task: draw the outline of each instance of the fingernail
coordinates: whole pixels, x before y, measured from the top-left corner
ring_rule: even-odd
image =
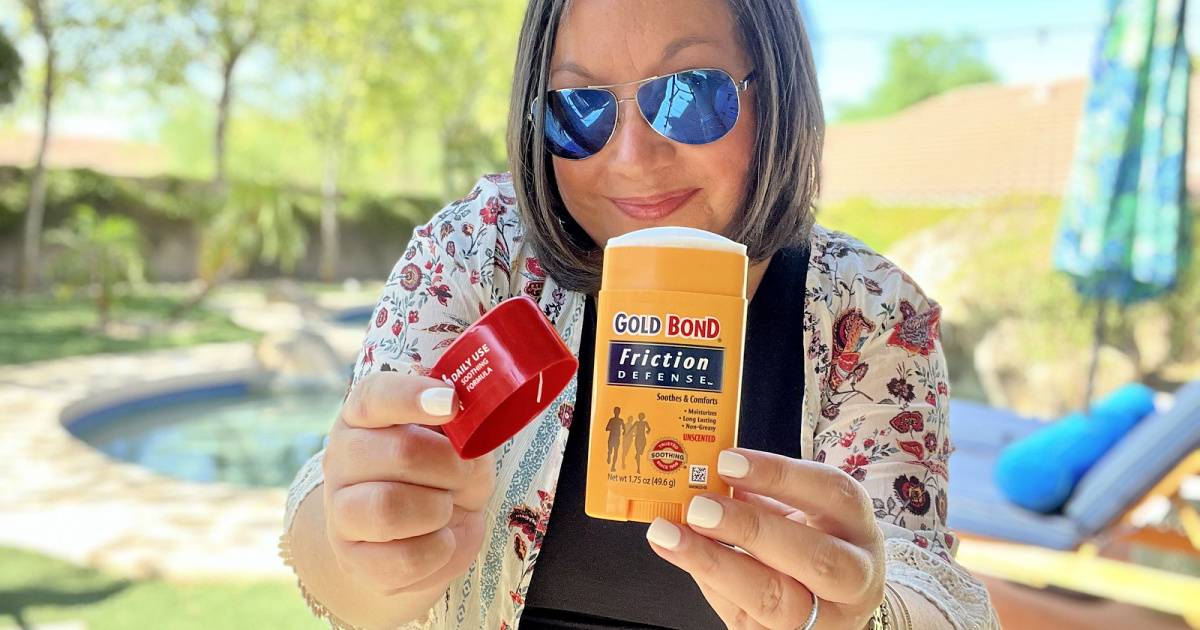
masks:
[[[701,496],[693,498],[688,509],[687,520],[688,524],[704,528],[714,528],[719,525],[723,516],[723,508],[720,503]]]
[[[735,452],[729,451],[723,451],[719,453],[718,462],[718,473],[723,476],[740,479],[744,477],[748,474],[750,465],[748,460],[743,456]]]
[[[424,391],[420,397],[420,404],[424,412],[432,416],[446,416],[452,414],[452,408],[455,391],[453,388],[442,388],[436,387]]]
[[[656,518],[647,530],[646,536],[649,541],[659,546],[673,551],[679,544],[681,539],[681,532],[673,523],[661,518]]]

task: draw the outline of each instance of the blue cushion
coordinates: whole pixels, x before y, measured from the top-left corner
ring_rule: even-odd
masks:
[[[1010,501],[1018,506],[1041,513],[1055,512],[1065,504],[1076,486],[1089,469],[1126,435],[1133,426],[1154,409],[1154,391],[1144,385],[1132,384],[1122,387],[1093,405],[1089,414],[1074,413],[1011,444],[1002,450],[996,460],[995,473],[996,484]]]
[[[1140,422],[1085,475],[1063,510],[1087,534],[1098,532],[1117,520],[1138,502],[1186,456],[1200,447],[1200,381],[1194,381],[1176,391],[1174,406],[1161,413],[1153,413]]]
[[[1083,538],[1076,524],[1064,516],[1040,514],[1011,504],[995,485],[993,471],[995,461],[994,454],[968,449],[954,451],[949,463],[948,524],[951,529],[973,535],[1061,550],[1073,550],[1082,542]],[[960,420],[955,417],[951,424]]]

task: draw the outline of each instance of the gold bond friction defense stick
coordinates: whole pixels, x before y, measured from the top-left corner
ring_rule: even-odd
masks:
[[[715,234],[691,228],[663,227],[636,231],[610,240],[606,245],[601,289],[599,296],[585,511],[589,516],[620,521],[652,522],[656,516],[682,523],[690,499],[703,491],[731,495],[731,488],[716,475],[719,451],[736,446],[747,301],[745,291],[748,263],[745,246]]]

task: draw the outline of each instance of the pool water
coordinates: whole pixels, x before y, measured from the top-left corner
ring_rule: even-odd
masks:
[[[244,486],[287,487],[306,460],[319,451],[341,405],[342,391],[253,393],[171,405],[129,413],[74,432],[79,438],[112,457],[140,465],[166,475],[199,482],[227,482]]]

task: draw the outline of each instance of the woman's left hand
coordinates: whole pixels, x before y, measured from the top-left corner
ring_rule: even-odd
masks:
[[[874,519],[870,497],[862,485],[838,467],[745,449],[731,449],[720,453],[718,474],[735,489],[735,498],[709,494],[692,499],[685,528],[658,518],[646,535],[657,554],[692,575],[710,605],[731,630],[793,630],[804,627],[813,608],[813,593],[821,600],[814,630],[863,630],[883,598],[885,577],[884,537]]]

